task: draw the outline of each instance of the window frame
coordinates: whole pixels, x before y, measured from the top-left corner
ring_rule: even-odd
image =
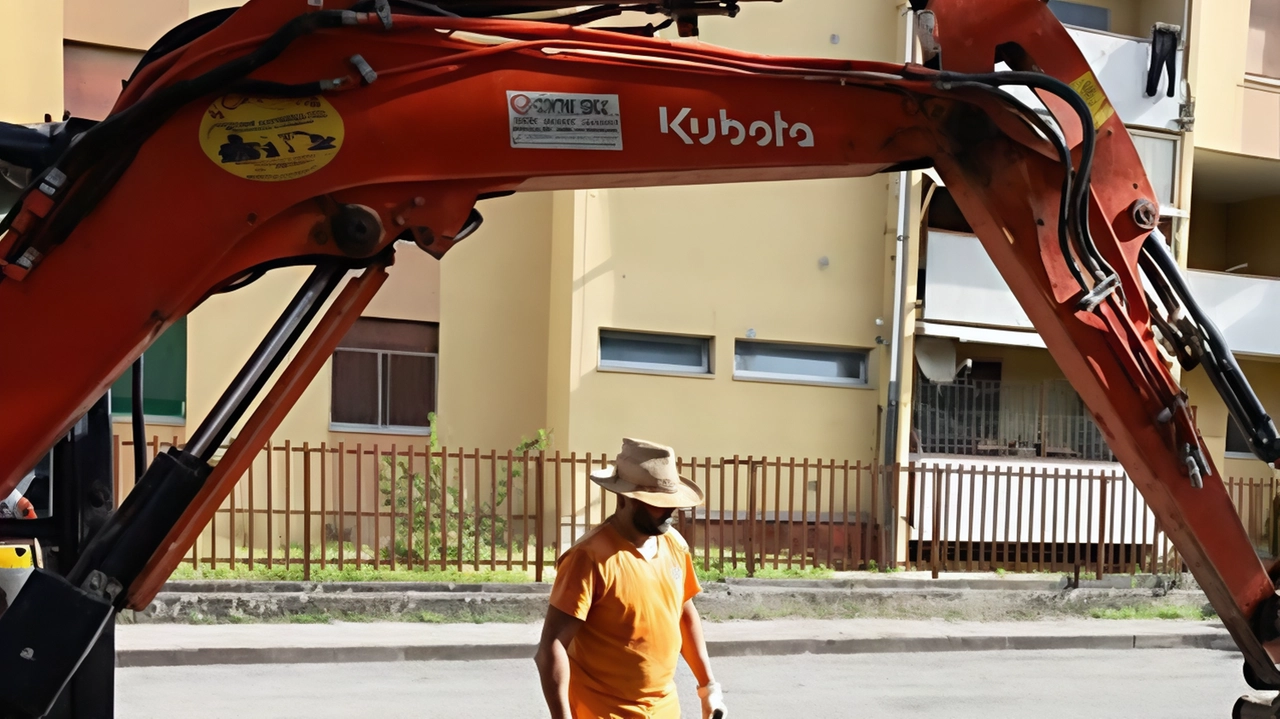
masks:
[[[1241,451],[1229,449],[1228,444],[1231,436],[1233,426],[1236,432],[1247,445],[1247,439],[1244,434],[1242,429],[1238,426],[1233,417],[1228,412],[1226,428],[1224,431],[1224,459],[1250,460],[1261,461],[1252,451]]]
[[[144,412],[143,419],[146,425],[185,427],[188,422],[187,413],[189,409],[189,401],[190,389],[188,372],[190,357],[190,335],[189,316],[185,316],[174,322],[153,344],[152,347],[179,323],[184,323],[184,336],[182,365],[183,385],[183,395],[180,414],[153,414]],[[124,412],[115,412],[113,407],[111,417],[112,423],[126,423],[132,421],[132,411]],[[123,380],[131,381],[132,365],[112,383],[113,387]],[[144,389],[143,403],[145,408],[146,400],[146,389],[147,365],[144,360]],[[151,347],[143,352],[144,359]],[[111,404],[115,403],[115,398],[111,397]]]
[[[433,391],[438,405],[439,391],[439,353],[417,352],[351,347],[339,347],[334,350],[335,355],[339,352],[352,352],[376,355],[377,359],[378,424],[368,424],[348,422],[338,422],[333,419],[334,398],[331,393],[329,405],[330,409],[329,426],[330,431],[370,434],[429,436],[433,433],[433,426],[393,425],[383,424],[384,414],[389,414],[386,403],[391,392],[391,378],[387,377],[384,383],[383,356],[395,355],[433,358],[434,364]]]
[[[613,372],[699,378],[714,378],[714,337],[710,336],[630,330],[600,327],[597,336],[597,370],[603,372]],[[680,365],[619,360],[606,360],[604,356],[605,339],[607,334],[627,336],[624,339],[638,339],[643,342],[647,338],[659,338],[676,341],[670,343],[700,346],[702,353],[702,366],[696,370],[687,365]]]
[[[1250,31],[1246,40],[1245,61],[1245,70],[1244,75],[1246,83],[1252,83],[1272,89],[1280,86],[1280,75],[1269,75],[1249,70],[1250,57],[1254,48],[1252,44],[1253,15],[1253,11],[1256,0],[1249,0],[1249,21],[1248,26]]]
[[[872,372],[871,366],[873,353],[871,349],[863,347],[764,340],[756,338],[735,338],[733,380],[738,381],[759,382],[854,389],[873,389],[871,380]],[[825,378],[812,375],[766,372],[751,370],[742,370],[738,369],[739,347],[742,343],[757,345],[769,345],[832,353],[851,353],[861,355],[862,378]]]
[[[1161,203],[1161,215],[1180,216],[1185,214],[1178,205],[1181,191],[1183,165],[1182,161],[1183,139],[1182,135],[1170,132],[1163,132],[1149,129],[1139,126],[1125,126],[1130,135],[1162,140],[1173,140],[1173,150],[1170,201],[1168,205]]]
[[[1087,31],[1114,34],[1113,14],[1110,8],[1096,6],[1072,0],[1054,0],[1054,2],[1060,2],[1061,4],[1083,8],[1097,12],[1105,13],[1107,28],[1098,28],[1086,25],[1081,25],[1067,22],[1059,18],[1059,21],[1065,26],[1082,29]],[[1053,13],[1056,18],[1058,13]]]

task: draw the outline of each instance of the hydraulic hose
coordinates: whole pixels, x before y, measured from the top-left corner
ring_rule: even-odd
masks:
[[[1179,267],[1166,247],[1166,239],[1158,229],[1153,231],[1144,242],[1143,252],[1152,261],[1200,331],[1205,350],[1202,363],[1211,381],[1222,397],[1231,415],[1241,427],[1254,454],[1269,465],[1280,461],[1280,434],[1237,362],[1224,336],[1195,300],[1184,280]]]

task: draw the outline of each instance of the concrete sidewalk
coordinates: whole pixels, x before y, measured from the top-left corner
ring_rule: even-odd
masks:
[[[532,658],[539,635],[540,624],[459,624],[335,623],[325,624],[187,625],[173,624],[122,625],[117,627],[117,664],[122,667],[234,664],[324,663]],[[1193,648],[1235,650],[1234,643],[1218,622],[1077,619],[1019,622],[963,622],[868,619],[842,620],[783,620],[707,623],[706,633],[709,652],[714,656],[734,656],[1008,650]]]
[[[789,618],[825,619],[872,618],[906,620],[938,618],[979,622],[1091,617],[1101,611],[1170,609],[1208,613],[1208,599],[1190,582],[1171,583],[1168,577],[1118,575],[1084,582],[1072,589],[1063,575],[1010,575],[953,573],[933,580],[927,572],[883,574],[851,571],[828,579],[735,579],[706,583],[696,602],[705,617],[713,621],[762,620]],[[545,613],[550,584],[477,584],[389,582],[264,582],[216,580],[170,582],[146,611],[128,615],[124,621],[142,623],[273,622],[299,616],[363,622],[402,619],[415,621],[426,615],[446,622],[538,622]]]

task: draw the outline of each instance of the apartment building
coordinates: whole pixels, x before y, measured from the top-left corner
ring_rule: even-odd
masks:
[[[952,201],[945,187],[927,189],[927,207],[919,248],[919,282],[915,298],[917,372],[915,376],[912,442],[916,456],[953,455],[1102,462],[1114,461],[1106,442]],[[1188,243],[1193,112],[1187,80],[1189,59],[1183,42],[1191,23],[1184,0],[1083,0],[1079,2],[1048,2],[1091,64],[1098,79],[1133,138],[1159,199],[1165,235],[1171,238],[1176,252],[1185,256]],[[1033,107],[1043,107],[1030,92],[1017,90],[1013,93]]]
[[[1192,147],[1190,190],[1191,219],[1186,261],[1192,286],[1231,342],[1246,374],[1273,416],[1280,405],[1280,342],[1272,328],[1276,309],[1280,304],[1280,245],[1270,213],[1280,209],[1280,61],[1280,3],[1273,0],[1195,2],[1191,48],[1191,81],[1196,94],[1195,131],[1185,143]],[[1254,459],[1202,373],[1194,373],[1186,379],[1193,402],[1200,408],[1199,425],[1216,453],[1220,450],[1228,475],[1273,477],[1273,471]]]
[[[439,263],[416,249],[399,253],[386,286],[281,427],[281,435],[318,443],[336,437],[358,442],[367,437],[395,436],[422,439],[428,432],[428,415],[436,406],[439,305]],[[124,81],[130,77],[146,49],[171,28],[196,15],[240,4],[221,0],[145,0],[138,2],[103,2],[96,0],[62,0],[27,4],[6,25],[5,52],[13,53],[13,67],[22,67],[0,104],[0,120],[28,123],[69,115],[96,120],[108,116]],[[160,337],[145,355],[144,409],[148,436],[163,443],[182,442],[206,414],[302,282],[308,270],[295,268],[275,271],[247,288],[211,299]],[[128,421],[132,394],[129,372],[112,386],[117,433],[126,440],[132,435]],[[124,453],[125,474],[130,475],[129,452]],[[12,188],[0,200],[12,201]]]
[[[283,424],[277,436],[295,443],[423,443],[430,431],[444,445],[504,450],[546,428],[560,452],[613,452],[624,434],[661,440],[698,456],[771,455],[862,461],[940,456],[1110,462],[1106,444],[936,177],[912,173],[846,180],[538,193],[482,201],[486,225],[439,262],[409,246],[400,252],[386,287]],[[1161,199],[1164,228],[1195,287],[1238,351],[1246,372],[1270,407],[1280,407],[1280,343],[1263,321],[1280,296],[1280,254],[1267,237],[1269,212],[1280,201],[1280,0],[1054,0],[1048,4],[1069,27],[1135,140]],[[30,5],[6,25],[4,51],[26,73],[0,103],[0,120],[31,123],[49,116],[104,117],[143,52],[166,30],[191,16],[237,3],[220,0],[63,0]],[[303,279],[305,269],[277,270],[243,290],[212,298],[158,341],[146,355],[148,435],[181,441],[195,428]],[[748,6],[736,20],[707,20],[701,41],[763,53],[901,62],[908,51],[906,17],[898,0],[789,0]],[[1234,476],[1271,471],[1240,454],[1240,439],[1201,372],[1184,377],[1216,461]],[[127,438],[128,375],[114,387],[121,438]],[[1151,67],[1172,42],[1172,61]],[[899,198],[906,197],[906,225],[899,226]]]

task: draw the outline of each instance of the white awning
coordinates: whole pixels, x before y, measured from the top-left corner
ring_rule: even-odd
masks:
[[[1037,332],[1031,331],[1010,330],[930,322],[917,322],[916,329],[917,343],[922,336],[951,338],[964,342],[1040,348],[1047,348]]]

